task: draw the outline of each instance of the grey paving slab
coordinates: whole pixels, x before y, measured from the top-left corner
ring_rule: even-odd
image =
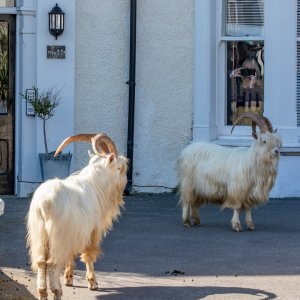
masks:
[[[268,205],[253,210],[253,219],[257,229],[253,232],[246,231],[239,233],[233,232],[230,226],[231,210],[220,211],[217,206],[207,206],[201,209],[201,226],[186,228],[181,225],[181,210],[177,205],[178,199],[175,194],[138,194],[126,197],[126,205],[121,217],[103,243],[103,257],[98,260],[95,266],[99,287],[98,292],[88,290],[85,278],[84,266],[79,260],[76,267],[74,287],[63,287],[64,299],[300,299],[300,199],[271,199]],[[25,230],[24,221],[30,202],[28,198],[4,198],[6,205],[5,213],[0,219],[0,299],[36,299],[35,274],[30,270],[25,242]],[[185,274],[172,274],[174,270],[181,271]]]

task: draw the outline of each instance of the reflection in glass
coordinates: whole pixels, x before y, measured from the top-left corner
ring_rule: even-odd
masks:
[[[8,23],[6,22],[0,22],[0,114],[7,114],[7,109],[8,89]]]
[[[15,7],[15,0],[0,0],[0,7]]]
[[[226,124],[231,126],[239,114],[246,112],[252,112],[260,114],[263,114],[264,90],[264,43],[261,41],[237,41],[227,43],[227,120]],[[246,119],[239,124],[242,125],[250,125],[251,121]]]

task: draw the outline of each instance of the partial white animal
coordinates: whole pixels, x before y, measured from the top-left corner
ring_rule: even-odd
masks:
[[[239,215],[242,210],[246,210],[246,222],[248,230],[254,230],[254,226],[251,215],[251,209],[258,205],[265,204],[268,200],[270,191],[274,184],[277,174],[280,149],[282,145],[282,141],[279,135],[274,131],[270,121],[265,117],[252,113],[244,113],[237,118],[232,129],[244,118],[250,118],[252,121],[252,134],[254,140],[250,148],[242,147],[230,148],[208,143],[195,143],[188,146],[183,150],[178,160],[178,167],[180,186],[180,202],[182,206],[182,217],[184,226],[190,226],[190,214],[196,225],[200,225],[200,217],[198,209],[202,205],[210,203],[216,204],[220,204],[222,208],[229,208],[233,209],[233,216],[231,220],[231,226],[234,231],[242,231]],[[256,126],[260,127],[260,133],[256,134]]]
[[[5,204],[5,203],[1,198],[0,200],[0,216],[4,214]]]
[[[63,180],[57,178],[49,180],[40,185],[33,196],[27,218],[27,242],[30,254],[32,268],[37,271],[37,286],[39,299],[47,299],[47,285],[46,274],[49,274],[49,283],[55,300],[61,299],[62,291],[59,275],[61,270],[66,266],[65,279],[66,285],[73,285],[73,259],[81,253],[81,260],[86,263],[88,286],[95,291],[98,287],[94,272],[94,262],[101,251],[100,246],[102,239],[112,227],[113,222],[120,214],[120,210],[123,205],[123,191],[127,182],[126,176],[128,163],[127,158],[118,154],[114,143],[106,134],[80,134],[68,138],[59,146],[55,154],[56,157],[68,143],[79,141],[92,142],[94,154],[90,159],[89,164],[79,172]]]

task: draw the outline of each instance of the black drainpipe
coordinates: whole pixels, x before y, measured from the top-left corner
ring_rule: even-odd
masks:
[[[125,189],[125,194],[130,194],[132,188],[133,166],[133,159],[134,137],[134,121],[135,99],[135,89],[136,81],[135,83],[136,60],[136,8],[137,4],[136,0],[131,0],[130,7],[130,50],[129,73],[129,80],[126,82],[129,86],[129,94],[128,117],[128,127],[127,150],[127,157],[129,160],[129,169],[127,175],[128,181],[127,185]]]

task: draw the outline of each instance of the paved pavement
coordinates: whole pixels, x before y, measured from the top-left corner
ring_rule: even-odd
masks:
[[[253,211],[253,219],[257,229],[253,232],[247,231],[240,233],[231,231],[230,222],[231,214],[230,210],[221,211],[215,206],[207,206],[201,210],[202,226],[187,228],[181,227],[181,212],[177,204],[178,200],[174,194],[144,194],[126,197],[126,206],[121,217],[103,243],[104,256],[97,262],[95,266],[99,287],[99,291],[91,291],[87,288],[83,263],[78,261],[75,273],[74,287],[63,287],[64,298],[69,300],[86,299],[123,299],[187,299],[300,299],[300,199],[271,199],[269,204]],[[6,205],[6,212],[0,219],[0,299],[8,300],[12,299],[21,300],[36,299],[35,274],[30,271],[25,243],[24,219],[29,206],[29,199],[19,198],[4,198]]]

